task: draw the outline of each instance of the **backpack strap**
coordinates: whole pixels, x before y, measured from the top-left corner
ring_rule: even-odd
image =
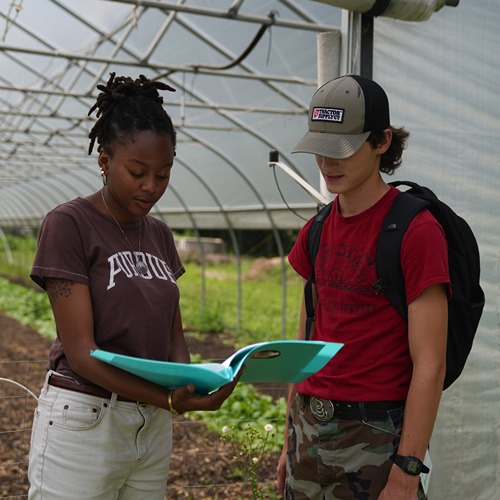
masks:
[[[324,221],[331,211],[332,205],[332,201],[320,210],[310,225],[308,233],[308,246],[309,254],[312,270],[311,274],[306,283],[304,289],[304,293],[306,313],[305,339],[309,341],[312,324],[316,320],[313,297],[312,284],[315,280],[315,262],[318,251]]]
[[[407,321],[407,310],[405,284],[401,266],[401,246],[404,235],[414,217],[422,210],[429,206],[428,202],[405,192],[401,192],[396,197],[384,221],[378,238],[376,254],[376,269],[379,280],[372,285],[376,294],[384,292],[391,303],[402,317]]]

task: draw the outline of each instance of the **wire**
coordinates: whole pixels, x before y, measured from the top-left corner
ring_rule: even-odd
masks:
[[[240,56],[225,65],[220,66],[198,65],[190,65],[186,67],[193,70],[193,80],[197,74],[199,69],[204,69],[220,71],[232,68],[242,62],[252,51],[269,28],[270,35],[267,59],[267,65],[269,63],[271,48],[271,28],[275,23],[278,12],[273,10],[271,10],[268,15],[270,22],[263,24],[249,45]],[[155,76],[154,80],[158,80],[167,77],[169,77],[178,70],[172,70]]]
[[[205,69],[218,70],[224,70],[229,69],[235,66],[244,60],[252,51],[258,43],[266,31],[275,23],[276,13],[275,11],[270,11],[268,15],[270,22],[262,25],[253,40],[240,56],[235,59],[227,64],[222,66],[216,66],[198,65],[192,66],[195,70],[195,71],[201,68]],[[269,53],[268,56],[269,59]]]
[[[303,220],[306,221],[309,219],[305,218],[298,213],[291,207],[288,204],[285,198],[279,185],[279,184],[276,172],[276,165],[272,164],[273,173],[276,185],[279,193],[283,201],[288,209],[298,217]]]
[[[38,398],[33,392],[23,385],[13,380],[5,378],[0,377],[0,381],[8,382],[13,384],[23,389],[37,401],[38,401]]]
[[[271,55],[272,45],[272,26],[273,25],[269,26],[269,34],[268,49],[266,61],[266,65],[269,66],[270,59]],[[270,11],[270,17],[272,14],[272,24],[274,24],[275,20],[275,16],[278,15],[278,11]]]

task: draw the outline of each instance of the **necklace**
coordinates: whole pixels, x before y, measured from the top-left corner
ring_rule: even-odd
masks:
[[[131,250],[132,255],[134,256],[136,261],[135,266],[136,270],[141,276],[145,276],[149,272],[147,265],[144,261],[140,259],[138,254],[142,255],[141,252],[142,221],[142,218],[139,219],[139,235],[138,252],[135,252],[121,226],[109,208],[107,204],[104,196],[103,189],[101,189],[101,196],[104,204],[107,210],[116,224]]]

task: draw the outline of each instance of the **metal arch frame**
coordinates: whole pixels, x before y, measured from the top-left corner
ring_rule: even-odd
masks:
[[[138,19],[122,20],[112,31],[110,36],[92,25],[76,13],[56,0],[52,0],[53,3],[99,35],[101,39],[94,44],[93,50],[94,54],[105,40],[113,44],[112,55],[120,50],[130,55],[134,60],[119,61],[112,57],[102,58],[92,56],[74,55],[60,51],[40,36],[30,33],[38,42],[51,49],[44,51],[30,50],[26,52],[42,54],[52,57],[66,58],[70,64],[77,60],[86,64],[79,64],[81,72],[88,72],[94,79],[91,86],[92,90],[106,69],[95,72],[86,62],[95,61],[118,64],[122,63],[128,66],[144,65],[168,28],[174,20],[199,37],[214,49],[228,58],[232,57],[228,50],[216,43],[205,33],[200,33],[199,28],[195,29],[193,24],[178,13],[193,13],[254,23],[264,24],[269,22],[269,17],[241,15],[232,8],[231,15],[227,15],[222,11],[214,9],[196,8],[178,4],[151,2],[136,2],[113,0],[117,3],[135,5],[139,19],[149,7],[172,13],[164,23],[161,31],[142,55],[133,52],[125,44]],[[291,110],[287,109],[273,110],[263,107],[225,106],[202,99],[199,93],[193,92],[193,97],[199,101],[195,103],[185,103],[181,105],[212,109],[217,114],[235,125],[239,129],[245,131],[272,148],[272,144],[242,121],[231,115],[232,111],[274,112],[299,114],[303,113],[306,107],[292,98],[288,98],[299,109]],[[238,66],[247,73],[239,73],[223,72],[224,77],[246,78],[257,79],[283,96],[282,89],[274,82],[298,83],[308,85],[315,85],[315,80],[307,81],[300,79],[259,73],[242,61]],[[83,93],[73,93],[75,80],[65,87],[60,86],[58,80],[55,85],[61,90],[20,88],[9,84],[0,88],[14,90],[27,94],[44,94],[47,102],[48,96],[61,95],[58,106],[52,106],[51,115],[56,115],[64,98],[72,97],[80,100],[90,98],[91,89]],[[277,19],[274,25],[290,28],[298,28],[319,32],[332,29],[332,26],[316,24],[305,12],[286,0],[282,0],[283,4],[301,16],[306,22],[290,22]],[[169,68],[184,73],[193,71],[191,66]],[[78,130],[84,119],[75,117],[73,128]],[[0,44],[6,52],[23,49]],[[115,35],[121,29],[125,30],[119,40],[114,40]],[[32,118],[32,124],[44,117],[38,114]],[[60,135],[60,130],[55,129],[49,136]],[[153,67],[158,72],[166,66]],[[44,122],[40,122],[44,128],[49,126]],[[13,24],[20,26],[18,21],[14,19]],[[25,115],[29,113],[18,113],[18,117]],[[219,71],[212,73],[221,76]],[[170,103],[171,107],[180,104]],[[185,87],[184,92],[190,91]],[[61,119],[68,118],[55,116]],[[49,83],[45,77],[45,83]],[[67,133],[66,138],[71,136]],[[290,165],[294,168],[290,160]]]
[[[98,38],[86,54],[75,54],[59,49],[38,34],[26,31],[42,48],[21,48],[0,42],[0,49],[16,64],[22,64],[22,59],[16,54],[28,54],[46,57],[50,60],[67,61],[52,81],[33,68],[24,67],[44,82],[40,87],[18,86],[4,78],[0,79],[0,90],[18,91],[26,96],[25,100],[13,104],[10,110],[0,112],[5,116],[15,111],[18,125],[22,124],[27,133],[46,137],[45,141],[34,141],[34,145],[45,143],[45,150],[41,153],[35,149],[34,159],[41,159],[47,150],[58,156],[64,147],[76,148],[76,138],[87,136],[83,126],[89,119],[61,114],[64,99],[75,99],[80,104],[87,104],[93,96],[94,89],[111,65],[133,67],[147,67],[156,74],[167,73],[167,78],[176,82],[175,73],[195,73],[209,76],[258,81],[290,104],[289,108],[270,108],[259,103],[255,106],[247,106],[219,103],[207,99],[200,91],[193,90],[178,82],[185,95],[191,95],[196,102],[180,103],[172,102],[168,105],[211,110],[228,125],[222,128],[241,130],[272,150],[277,147],[267,137],[236,116],[233,112],[278,113],[282,115],[297,115],[306,113],[307,106],[283,88],[282,84],[294,84],[316,87],[316,80],[264,73],[243,61],[238,63],[237,70],[221,72],[207,68],[195,68],[189,65],[171,65],[153,64],[150,60],[162,38],[174,22],[188,30],[204,43],[227,59],[235,57],[231,51],[194,25],[187,15],[197,14],[262,25],[270,22],[269,17],[240,14],[238,10],[242,2],[234,1],[228,12],[165,2],[126,0],[110,0],[115,2],[132,6],[134,15],[126,16],[106,33],[57,0],[51,2],[97,34]],[[242,170],[219,148],[210,148],[231,169],[237,173],[253,193],[265,212],[277,244],[282,263],[283,307],[283,336],[285,327],[286,305],[286,273],[282,241],[272,213],[265,200]],[[134,51],[127,42],[134,27],[148,9],[165,11],[166,18],[157,34],[142,52]],[[281,4],[295,13],[302,20],[298,21],[275,19],[273,24],[278,27],[303,30],[318,33],[339,28],[319,23],[310,17],[306,11],[288,0],[280,0]],[[190,172],[195,175],[214,201],[225,220],[240,260],[239,251],[228,209],[209,185],[202,179],[190,165],[179,159]],[[198,124],[181,124],[176,126],[178,132],[206,148],[211,146],[192,130],[205,128]],[[70,182],[64,179],[53,179],[42,190],[46,196],[63,194],[59,186],[72,188]],[[195,216],[182,200],[181,194],[172,185],[170,189],[179,200],[199,235]],[[13,135],[18,131],[13,127],[0,129],[0,134],[9,135],[12,150],[18,145],[26,147],[28,143],[16,143]],[[72,159],[77,168],[68,167],[63,170],[67,175],[78,177],[80,182],[86,181],[78,175],[79,162]],[[76,90],[79,77],[83,75],[89,78],[89,86],[82,90]],[[67,121],[72,125],[63,129],[59,126],[51,127],[50,118]],[[64,73],[70,66],[76,69],[67,82],[63,84]],[[107,41],[111,44],[106,56],[99,55],[99,50]],[[55,144],[53,139],[60,136],[67,145]],[[15,19],[14,24],[20,30],[26,29]],[[241,279],[241,267],[238,263],[239,286]],[[26,191],[33,193],[35,187],[27,186]],[[296,170],[292,161],[288,160],[290,167]],[[287,160],[286,152],[281,151],[282,157]],[[64,159],[69,159],[69,154],[63,153]]]
[[[13,210],[13,206],[19,205],[19,197],[14,197],[8,192],[2,192],[2,195],[9,199],[10,203],[7,205],[6,209],[7,213],[11,213],[13,217],[5,218],[3,225],[1,222],[2,220],[0,217],[0,226],[4,227],[8,227],[13,221],[17,226],[17,217],[22,217]]]
[[[200,235],[199,230],[196,220],[192,215],[188,207],[174,186],[169,185],[168,190],[170,192],[174,195],[184,209],[184,211],[191,222],[193,228],[199,239]],[[204,254],[204,250],[202,245],[200,245],[200,251],[202,256],[201,263],[201,303],[203,308],[206,303],[206,281],[205,274],[206,268]],[[160,211],[157,207],[154,207],[154,211],[156,216],[165,221],[165,214]]]
[[[12,256],[12,252],[9,243],[5,234],[1,227],[0,228],[0,240],[4,246],[8,264],[12,266],[14,263],[13,257]]]
[[[41,204],[42,198],[38,196],[31,200],[31,204],[38,205],[39,212],[44,213],[49,209]],[[1,192],[5,196],[9,196],[14,203],[21,208],[21,202],[24,201],[22,197],[14,198],[13,193],[9,193]],[[32,194],[32,186],[24,185],[23,188],[27,192]],[[23,210],[18,210],[16,215],[16,219],[21,216]],[[18,185],[14,185],[16,186],[12,186],[12,189],[20,189]],[[34,218],[34,214],[30,214],[29,217]]]
[[[60,172],[66,174],[70,177],[77,179],[83,185],[92,190],[95,190],[95,185],[91,183],[80,175],[79,169],[67,167],[63,165],[58,167]],[[41,175],[37,175],[29,179],[34,182],[39,181],[42,179],[46,179],[52,183],[59,183],[65,186],[77,196],[82,194],[72,186],[70,182],[63,178],[58,176],[53,176],[49,177]],[[74,161],[79,167],[90,171],[91,167],[82,161],[76,160]],[[66,192],[56,188],[55,190],[62,200],[67,199]],[[16,187],[18,183],[12,183],[11,186]],[[61,155],[57,152],[53,154],[58,157]],[[43,167],[38,166],[35,168],[45,168],[45,166]],[[28,163],[32,163],[30,160]]]
[[[205,181],[197,172],[195,168],[191,167],[185,160],[178,159],[178,162],[186,168],[200,183],[207,191],[220,209],[221,212],[226,222],[227,227],[230,234],[235,252],[237,267],[238,285],[237,292],[238,329],[241,329],[242,320],[241,313],[242,296],[241,281],[241,255],[232,223],[228,217],[227,213],[224,209],[222,204],[216,194]],[[192,216],[191,210],[182,202],[185,209],[192,219],[195,220]],[[205,295],[202,296],[203,305],[205,305]],[[198,226],[196,225],[197,234],[199,234]],[[204,274],[205,268],[203,265],[202,271]],[[205,291],[204,285],[203,288],[203,295]],[[206,261],[203,257],[203,263]],[[205,284],[205,280],[203,280],[203,284]],[[202,249],[201,244],[200,247]]]
[[[218,52],[229,59],[234,56],[222,46],[206,34],[200,32],[199,27],[194,25],[187,20],[177,18],[177,22],[190,32],[190,33],[199,38],[205,43]],[[278,92],[282,98],[289,101],[303,110],[307,112],[308,106],[305,105],[282,91],[283,89],[276,88],[273,83],[274,79],[267,78],[263,79],[250,64],[249,64],[242,61],[237,65],[248,72],[243,74],[245,77],[251,77],[251,75],[257,75],[263,84],[270,87],[273,90]],[[316,81],[309,81],[309,85],[315,85]],[[188,71],[182,71],[185,72],[193,72],[188,65]],[[218,71],[216,76],[220,76],[220,71]],[[307,83],[303,79],[301,83]],[[294,83],[296,83],[296,79],[294,79]]]
[[[139,57],[126,47],[122,48],[126,38],[125,36],[121,43],[115,42],[115,51],[122,50],[130,55],[135,60],[123,60],[107,57],[87,56],[82,54],[76,55],[57,49],[47,42],[43,41],[40,37],[36,37],[41,43],[52,49],[52,52],[38,49],[24,49],[6,44],[0,42],[0,49],[4,51],[25,53],[57,58],[62,58],[72,61],[98,62],[110,64],[129,66],[147,66],[152,69],[161,69],[168,72],[187,72],[220,76],[220,71],[206,68],[196,68],[192,65],[178,66],[155,65],[148,61],[152,49],[148,48],[149,54],[145,57]],[[117,3],[132,4],[136,6],[140,4],[143,8],[142,13],[146,7],[167,11],[195,13],[217,17],[228,17],[221,14],[225,11],[216,11],[212,9],[196,8],[178,5],[164,4],[154,2],[143,2],[120,0],[109,0]],[[224,77],[244,78],[279,81],[315,85],[315,82],[293,77],[282,77],[278,75],[247,75],[236,72],[224,71]],[[332,30],[332,26],[309,23],[287,23],[277,20],[273,25],[320,32]],[[89,28],[108,40],[112,38],[87,22],[80,16],[55,0],[50,0],[55,4]],[[230,17],[231,20],[242,20],[264,24],[269,23],[269,17],[251,16],[242,16]],[[129,26],[128,34],[135,26],[136,18],[121,26]],[[97,78],[90,87],[90,93],[101,78]],[[17,20],[13,20],[12,24],[19,27],[20,25]],[[167,24],[174,20],[174,15],[170,19]],[[168,29],[164,28],[163,33]]]
[[[127,4],[135,6],[139,5],[165,11],[181,12],[185,13],[196,14],[208,17],[224,18],[230,20],[236,20],[259,24],[270,24],[271,22],[268,16],[262,16],[241,14],[231,9],[227,11],[203,7],[196,7],[166,2],[159,2],[152,0],[108,0],[117,3]],[[328,31],[332,27],[318,23],[304,22],[300,22],[288,20],[282,20],[278,18],[274,21],[274,25],[282,27],[314,31]],[[304,17],[306,17],[303,10],[299,9],[288,1],[279,1],[289,7],[293,5],[292,10]]]
[[[185,131],[182,127],[179,132],[183,133],[193,139],[198,143],[203,145],[207,149],[211,151],[220,158],[241,177],[262,205],[263,207],[267,206],[258,191],[250,180],[240,168],[225,154],[218,148],[217,148],[203,139]],[[271,213],[267,209],[266,211],[267,217],[269,218],[272,230],[278,249],[281,261],[283,304],[282,311],[282,339],[285,335],[286,309],[286,293],[287,289],[286,278],[286,270],[284,260],[285,256],[282,241],[278,229],[275,224]],[[241,269],[240,265],[238,263],[238,281],[240,281]],[[226,211],[224,211],[224,217],[226,217]]]
[[[36,49],[25,49],[12,45],[0,43],[0,50],[17,53],[21,53],[54,58],[60,58],[70,61],[81,61],[97,63],[101,63],[109,65],[144,68],[146,66],[151,70],[161,71],[167,74],[179,72],[209,75],[220,77],[221,71],[204,68],[195,69],[194,67],[186,66],[157,64],[140,60],[130,60],[98,56],[75,55],[66,51],[51,52],[46,50]],[[294,83],[312,86],[316,85],[316,80],[308,80],[297,77],[291,77],[269,74],[258,74],[254,75],[250,74],[240,73],[233,71],[224,71],[223,77],[228,78],[245,79],[263,81],[273,81],[285,83]],[[23,91],[36,91],[36,89],[26,89]],[[12,87],[13,90],[19,90],[15,87]]]

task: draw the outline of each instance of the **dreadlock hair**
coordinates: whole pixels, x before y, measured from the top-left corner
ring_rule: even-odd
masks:
[[[153,131],[157,133],[165,133],[170,136],[175,152],[176,142],[176,134],[171,119],[163,107],[163,99],[159,94],[157,89],[175,92],[175,89],[164,83],[150,80],[140,74],[138,80],[122,76],[116,77],[113,71],[106,85],[98,85],[97,89],[101,91],[97,98],[96,102],[88,112],[88,117],[97,109],[96,117],[98,118],[89,134],[90,142],[88,153],[90,155],[97,140],[99,153],[103,147],[112,155],[111,146],[117,140],[124,145],[133,140],[133,136],[142,131]]]
[[[396,128],[391,126],[389,127],[392,131],[392,141],[387,151],[381,156],[380,171],[391,176],[402,163],[402,154],[407,146],[407,141],[410,134],[403,128]],[[383,129],[382,131],[372,131],[367,140],[374,149],[384,140],[385,136]]]

